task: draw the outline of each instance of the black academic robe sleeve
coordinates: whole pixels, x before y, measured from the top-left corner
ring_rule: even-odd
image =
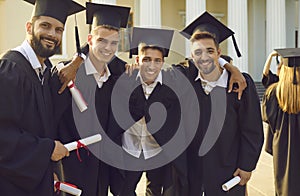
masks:
[[[242,97],[239,109],[239,128],[241,131],[241,135],[240,139],[238,167],[242,169],[247,171],[251,171],[255,169],[257,162],[259,158],[264,138],[263,131],[260,105],[259,98],[256,91],[255,85],[251,77],[247,74],[243,74],[246,79],[247,83],[247,87],[243,93],[243,97]]]
[[[0,88],[1,90],[0,103],[0,179],[1,195],[7,193],[13,195],[24,191],[22,195],[38,190],[42,187],[49,187],[49,196],[53,190],[53,182],[48,185],[44,182],[53,180],[53,176],[49,178],[51,163],[50,159],[54,146],[54,141],[45,137],[46,135],[43,131],[42,120],[38,117],[43,114],[40,114],[37,109],[37,99],[36,95],[40,92],[42,96],[42,90],[29,78],[35,71],[22,68],[27,67],[28,62],[20,66],[17,63],[3,57],[0,61]]]
[[[262,104],[262,120],[268,124],[272,132],[274,133],[276,129],[276,124],[279,113],[279,107],[276,95],[276,86],[273,86],[270,95],[266,95],[266,93],[263,97]]]
[[[271,72],[270,70],[268,76],[263,75],[262,82],[263,86],[266,88],[268,88],[270,85],[279,81],[279,77]]]

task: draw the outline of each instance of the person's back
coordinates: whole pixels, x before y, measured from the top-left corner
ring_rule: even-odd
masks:
[[[296,169],[300,162],[298,139],[300,134],[299,130],[300,120],[300,101],[299,103],[300,88],[299,84],[300,78],[299,57],[300,53],[299,49],[291,49],[294,51],[294,55],[288,56],[284,60],[284,66],[282,66],[279,76],[279,81],[268,88],[264,96],[262,105],[263,119],[269,126],[274,135],[272,148],[275,179],[275,190],[277,195],[298,195],[300,189],[295,183],[300,175],[300,172]],[[290,50],[288,49],[281,49],[277,51],[285,58],[285,52]]]

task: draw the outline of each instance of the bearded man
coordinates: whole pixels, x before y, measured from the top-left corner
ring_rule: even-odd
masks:
[[[35,6],[32,17],[30,21],[26,23],[26,30],[27,36],[25,41],[18,47],[5,53],[0,60],[0,88],[1,90],[0,103],[0,179],[1,195],[6,196],[12,195],[33,196],[53,196],[54,192],[54,168],[55,162],[70,154],[60,141],[55,140],[56,132],[54,128],[53,115],[53,108],[49,83],[49,79],[51,64],[48,58],[56,53],[61,44],[62,36],[64,29],[64,25],[68,15],[81,11],[84,7],[70,0],[25,0]]]

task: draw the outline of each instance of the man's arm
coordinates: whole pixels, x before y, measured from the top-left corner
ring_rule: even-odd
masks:
[[[251,77],[247,73],[245,75],[248,85],[244,92],[243,98],[240,102],[240,106],[238,111],[239,119],[238,121],[240,133],[239,150],[238,164],[237,169],[234,175],[239,175],[242,179],[240,184],[244,183],[248,181],[251,175],[251,173],[255,168],[260,155],[263,144],[264,138],[262,120],[261,114],[261,110],[259,98],[257,94],[255,85]]]
[[[72,61],[63,68],[59,73],[59,79],[62,84],[62,86],[58,92],[60,94],[64,91],[70,81],[72,80],[74,81],[76,77],[77,70],[78,70],[80,66],[86,58],[87,54],[88,55],[89,50],[89,46],[90,45],[86,44],[82,47],[82,53],[78,55],[78,54],[73,57]]]
[[[232,65],[223,59],[221,57],[219,60],[220,65],[224,67],[225,69],[231,73],[231,77],[229,83],[229,87],[228,92],[232,92],[230,91],[237,92],[238,94],[238,99],[240,100],[242,96],[243,92],[247,86],[247,84],[245,78],[239,70],[238,68]],[[236,83],[238,84],[238,88],[234,89],[233,88],[233,84]]]

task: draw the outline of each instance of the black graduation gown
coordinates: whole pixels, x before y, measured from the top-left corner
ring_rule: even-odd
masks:
[[[9,51],[0,59],[0,87],[1,91],[0,102],[0,183],[1,190],[0,191],[2,196],[27,196],[52,196],[54,192],[53,185],[53,173],[51,159],[52,152],[54,148],[54,141],[49,138],[54,138],[55,135],[52,118],[52,104],[48,82],[50,70],[47,67],[44,80],[44,85],[41,84],[36,73],[28,62],[21,53],[14,51]]]
[[[260,104],[254,83],[249,74],[243,74],[246,79],[248,87],[243,92],[242,100],[237,100],[237,93],[227,93],[227,89],[216,87],[212,91],[208,96],[204,91],[200,81],[194,81],[198,73],[197,69],[190,60],[188,68],[185,68],[186,75],[189,77],[197,94],[200,107],[200,123],[198,128],[198,132],[188,150],[188,166],[190,191],[189,195],[200,195],[203,187],[206,196],[233,195],[239,195],[244,196],[245,192],[245,187],[239,186],[234,187],[228,193],[222,190],[221,185],[232,178],[234,173],[237,168],[247,171],[251,171],[255,169],[261,150],[263,143],[263,129],[261,117]],[[221,100],[217,99],[215,103],[221,105],[226,104],[226,113],[224,123],[219,136],[212,148],[202,157],[198,156],[200,146],[203,140],[208,128],[210,120],[217,123],[218,118],[214,119],[211,103],[212,103],[211,96],[218,91],[226,93],[226,100]],[[228,84],[229,84],[230,75],[229,73]]]
[[[149,108],[152,104],[157,102],[163,104],[166,109],[166,118],[161,128],[152,135],[160,146],[165,145],[174,135],[179,128],[178,127],[181,120],[181,115],[183,107],[180,106],[178,96],[184,96],[189,97],[189,92],[186,92],[186,89],[181,89],[180,94],[176,95],[171,88],[164,84],[164,81],[169,81],[180,82],[182,81],[176,81],[176,74],[172,70],[162,71],[162,76],[163,84],[158,83],[147,100],[145,97],[143,89],[139,79],[137,79],[137,71],[131,77],[127,77],[127,82],[123,82],[125,88],[120,88],[124,91],[133,89],[130,86],[137,86],[132,92],[129,101],[129,110],[132,117],[135,122],[139,121],[144,116],[147,122],[151,121],[151,117],[149,113]],[[157,179],[155,183],[161,182],[165,190],[173,184],[172,179],[172,172],[170,171],[170,167],[174,167],[180,179],[180,182],[183,186],[187,184],[186,156],[185,151],[180,155],[167,166],[164,168],[164,173],[160,173],[160,179]],[[110,122],[110,128],[114,130],[119,130],[120,135],[116,141],[119,145],[122,145],[121,139],[124,132],[133,125],[130,121],[123,120],[127,129],[122,129],[114,120]],[[119,105],[120,110],[125,110],[128,105],[124,102]],[[130,157],[135,160],[136,158],[128,154],[128,158],[127,163],[132,164],[130,161]],[[156,158],[156,156],[164,156],[164,149],[160,153],[150,159]],[[186,111],[184,118],[189,118],[189,111]],[[170,190],[171,194],[169,195],[175,195],[177,190]],[[119,96],[124,97],[122,93],[126,94],[126,92],[119,91]],[[148,162],[146,159],[145,164],[145,169]],[[184,135],[181,140],[185,140]],[[119,102],[122,102],[121,97]],[[125,80],[126,78],[121,78]]]
[[[274,169],[275,187],[276,195],[281,196],[281,195],[296,196],[300,194],[300,188],[298,184],[300,175],[299,164],[300,166],[300,149],[299,145],[300,129],[300,114],[289,114],[282,111],[278,104],[276,96],[276,88],[277,87],[273,88],[269,97],[265,96],[263,97],[262,110],[262,116],[264,121],[268,123],[271,129],[274,133],[273,143],[272,147],[273,155],[273,163]]]
[[[270,71],[269,72],[268,76],[263,75],[262,82],[263,86],[266,88],[268,88],[270,85],[279,81],[279,77],[275,74]]]
[[[265,151],[272,155],[272,149],[274,133],[271,129],[269,125],[268,125],[266,137],[265,147]],[[266,89],[271,85],[279,81],[279,77],[271,72],[270,70],[268,76],[263,75],[262,82],[262,83]]]
[[[121,185],[122,177],[120,173],[117,169],[112,167],[101,161],[92,153],[88,154],[86,150],[82,148],[79,151],[82,162],[79,161],[75,151],[70,153],[70,157],[63,159],[64,181],[77,185],[83,191],[82,196],[103,196],[108,194],[108,187],[110,184],[110,191],[116,194]],[[112,61],[108,65],[111,75],[101,88],[98,88],[93,75],[86,76],[84,63],[82,64],[77,74],[76,83],[84,81],[86,79],[95,81],[93,86],[77,86],[83,94],[88,93],[93,93],[95,97],[95,103],[97,118],[106,133],[109,137],[112,137],[108,131],[108,119],[110,108],[110,102],[111,92],[115,82],[120,75],[125,71],[125,62],[115,56]],[[68,90],[61,95],[56,95],[54,99],[56,104],[56,109],[55,111],[57,120],[59,120],[59,138],[64,144],[75,140],[79,140],[83,136],[78,134],[75,123],[73,113],[71,96]],[[61,85],[56,74],[52,79],[57,92]],[[95,135],[93,134],[87,134],[86,136]],[[87,111],[90,111],[90,105]],[[88,125],[91,122],[87,122]]]

